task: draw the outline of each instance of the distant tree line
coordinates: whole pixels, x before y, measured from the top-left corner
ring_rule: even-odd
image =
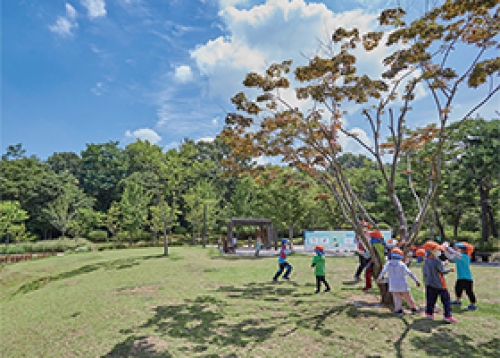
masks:
[[[296,169],[269,164],[257,175],[238,176],[222,163],[231,151],[219,138],[212,142],[196,142],[186,138],[178,148],[165,151],[160,146],[139,140],[122,148],[115,141],[99,144],[89,144],[81,153],[65,152],[55,153],[45,160],[27,154],[21,144],[10,145],[1,159],[0,234],[3,242],[72,237],[84,237],[96,241],[122,240],[131,243],[138,240],[164,241],[167,248],[169,235],[175,233],[198,238],[205,224],[210,235],[225,235],[230,217],[269,217],[284,236],[301,234],[303,229],[330,229],[349,228],[333,199],[322,196],[326,189]],[[464,122],[447,141],[439,191],[426,218],[422,238],[439,236],[444,239],[457,238],[467,233],[486,243],[490,237],[498,238],[500,151],[500,120],[471,119]],[[353,189],[381,228],[397,230],[394,208],[386,193],[380,171],[372,160],[364,156],[345,153],[340,158]],[[400,161],[396,184],[399,196],[412,205],[409,210],[418,211],[418,199],[425,187],[424,165],[430,144],[422,149],[407,155]],[[251,163],[239,163],[239,167],[247,165]]]

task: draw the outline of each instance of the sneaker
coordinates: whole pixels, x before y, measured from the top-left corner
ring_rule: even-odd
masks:
[[[361,278],[358,276],[354,276],[354,280],[357,281],[361,281]]]
[[[371,290],[371,288],[364,287],[363,289],[362,287],[362,291],[365,292]]]
[[[457,323],[458,321],[457,319],[451,316],[449,317],[445,317],[444,320],[449,323]]]
[[[477,310],[477,306],[476,305],[472,305],[472,304],[468,306],[467,305],[466,310],[470,311],[474,311]]]
[[[272,279],[273,282],[277,282],[279,280],[275,278]]]
[[[321,292],[319,291],[315,291],[314,294],[319,294]]]
[[[326,292],[325,293],[332,291],[329,289],[327,289],[322,292]]]
[[[426,318],[434,319],[434,314],[426,314]]]
[[[453,300],[455,301],[451,301],[452,306],[453,305],[457,305],[460,306],[461,305],[461,301]]]
[[[404,312],[403,310],[399,310],[399,311],[394,312],[396,316],[397,315],[399,317],[400,317],[404,316]]]
[[[414,315],[420,313],[420,309],[416,308],[418,309],[411,309],[411,313]]]
[[[288,281],[291,279],[288,277],[283,277],[284,280]]]

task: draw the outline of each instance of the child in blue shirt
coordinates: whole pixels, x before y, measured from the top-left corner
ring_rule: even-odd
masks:
[[[290,242],[289,247],[289,249],[287,249],[288,240],[284,239],[282,239],[282,244],[278,257],[278,262],[279,268],[273,278],[273,280],[275,283],[286,268],[286,271],[283,277],[284,280],[289,280],[289,276],[292,270],[292,266],[287,262],[287,257],[293,250],[293,246]]]
[[[454,245],[455,250],[449,247],[447,247],[446,253],[448,258],[455,261],[457,278],[455,285],[455,293],[456,299],[450,303],[453,305],[461,305],[461,299],[464,289],[471,303],[465,308],[468,310],[473,311],[477,309],[475,295],[473,291],[473,278],[470,267],[471,260],[467,253],[467,246],[463,243],[458,243]]]

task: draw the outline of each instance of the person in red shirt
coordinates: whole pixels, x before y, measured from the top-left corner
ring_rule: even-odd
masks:
[[[359,262],[358,268],[357,268],[355,273],[354,278],[357,282],[361,280],[360,276],[364,269],[367,265],[368,264],[368,260],[366,256],[366,251],[367,251],[362,242],[357,236],[355,240],[357,243],[357,251]]]

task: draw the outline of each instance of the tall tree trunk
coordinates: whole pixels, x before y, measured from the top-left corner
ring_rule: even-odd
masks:
[[[490,225],[491,233],[494,238],[498,238],[499,236],[497,227],[492,210],[491,209],[491,204],[490,206],[488,201],[487,208]]]
[[[481,214],[482,239],[483,244],[484,243],[488,242],[489,234],[488,211],[488,193],[481,184],[479,187],[480,196]]]
[[[455,217],[453,221],[453,234],[455,238],[458,236],[458,229],[460,224],[462,213],[458,213]]]
[[[294,243],[293,242],[293,226],[292,224],[288,224],[289,234],[289,238],[290,242]]]
[[[435,221],[440,233],[440,237],[441,237],[443,242],[446,241],[446,236],[443,224],[442,223],[439,216],[439,212],[437,210],[435,206],[434,207],[433,209]]]

